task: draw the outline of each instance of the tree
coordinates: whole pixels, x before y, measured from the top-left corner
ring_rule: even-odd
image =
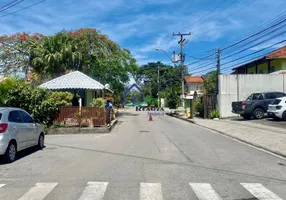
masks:
[[[159,86],[160,96],[162,97],[166,97],[167,92],[169,92],[173,89],[181,87],[180,86],[180,70],[178,67],[174,67],[167,65],[162,64],[164,63],[158,62],[152,62],[154,63],[149,63],[140,67],[137,71],[135,78],[136,82],[140,85],[145,94],[151,97],[155,98],[157,97],[158,89],[158,85],[157,80],[158,76],[157,71],[158,73],[158,66],[159,68],[159,82],[160,80]]]
[[[37,33],[33,34],[29,34],[29,33],[24,32],[22,33],[17,33],[9,36],[5,35],[0,36],[0,58],[1,62],[0,64],[1,70],[1,74],[8,75],[14,75],[18,73],[23,73],[27,74],[28,70],[31,65],[31,58],[32,60],[31,53],[31,45],[32,45],[46,37],[44,35]]]
[[[71,70],[77,70],[81,71],[103,83],[109,83],[117,95],[121,95],[124,90],[124,86],[134,74],[138,68],[136,61],[132,56],[129,50],[123,49],[117,44],[109,39],[106,35],[103,35],[95,29],[87,28],[71,31],[61,31],[53,35],[47,37],[37,33],[32,35],[27,33],[22,34],[18,33],[10,36],[0,36],[0,44],[1,48],[0,55],[2,72],[8,75],[13,74],[26,73],[32,71],[35,83],[40,84],[43,80],[54,78],[66,73]]]
[[[215,71],[214,71],[207,73],[205,76],[206,78],[202,85],[202,87],[208,94],[212,94],[216,92],[216,86],[217,76],[217,72]]]

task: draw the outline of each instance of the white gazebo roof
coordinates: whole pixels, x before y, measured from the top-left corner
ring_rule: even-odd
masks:
[[[51,90],[70,89],[86,89],[97,90],[101,90],[105,89],[104,85],[86,75],[81,72],[77,71],[75,71],[59,77],[51,80],[40,85],[40,87],[46,88]]]

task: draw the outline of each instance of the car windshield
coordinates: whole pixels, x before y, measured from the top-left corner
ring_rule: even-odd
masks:
[[[272,103],[272,105],[277,105],[282,101],[279,99],[275,99]]]

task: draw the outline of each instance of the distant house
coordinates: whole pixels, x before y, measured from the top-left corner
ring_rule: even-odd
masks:
[[[231,70],[233,70],[232,74],[266,74],[277,73],[282,72],[286,70],[286,46],[283,47],[278,49],[262,57],[244,64],[236,67]]]
[[[203,94],[202,93],[201,88],[202,83],[204,82],[204,78],[200,76],[186,76],[184,77],[185,89],[185,94],[187,99],[192,99],[193,96],[195,92],[199,95]]]

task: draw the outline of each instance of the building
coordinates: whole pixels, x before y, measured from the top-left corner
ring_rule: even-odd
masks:
[[[40,87],[50,89],[48,90],[61,91],[65,91],[73,93],[76,98],[80,97],[82,101],[82,106],[90,106],[94,98],[102,97],[104,99],[108,92],[109,93],[114,93],[109,89],[107,88],[102,84],[79,71],[75,71],[64,75],[51,80],[40,85]],[[75,103],[72,104],[77,104],[77,100]]]
[[[191,99],[195,92],[197,92],[198,95],[201,95],[202,93],[201,86],[204,81],[204,78],[200,76],[185,76],[184,80],[185,84],[185,94],[187,98],[187,100],[189,95]]]
[[[281,71],[286,70],[286,46],[283,47],[278,49],[262,57],[239,66],[232,69],[233,71],[232,75],[233,74],[268,74]]]

